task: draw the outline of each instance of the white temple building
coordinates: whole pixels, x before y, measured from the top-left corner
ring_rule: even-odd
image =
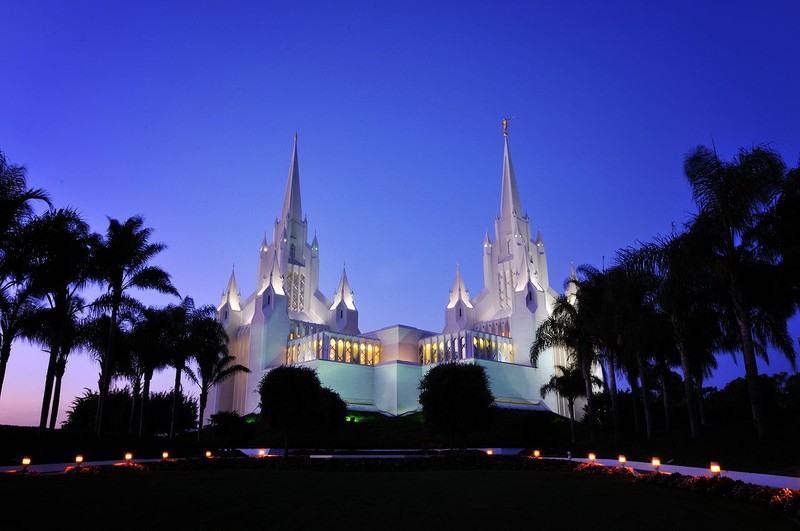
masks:
[[[470,296],[457,265],[445,310],[445,325],[439,333],[396,324],[374,331],[360,332],[354,294],[345,270],[330,300],[319,288],[319,245],[315,235],[310,244],[308,223],[302,211],[297,145],[295,137],[282,208],[273,228],[271,242],[265,237],[260,246],[255,291],[242,300],[233,271],[216,312],[230,338],[230,352],[239,364],[249,367],[252,373],[240,373],[216,386],[212,394],[209,413],[232,410],[245,415],[259,410],[258,386],[264,374],[272,368],[286,363],[314,367],[323,385],[336,391],[352,410],[371,410],[396,415],[419,410],[419,381],[430,367],[443,361],[460,360],[484,366],[498,407],[546,409],[566,415],[565,403],[552,393],[543,401],[538,392],[555,372],[556,365],[567,365],[565,353],[553,349],[540,355],[537,367],[531,366],[528,354],[538,325],[550,315],[557,294],[550,285],[545,247],[541,234],[532,239],[530,221],[522,209],[505,128],[499,214],[494,221],[494,238],[487,233],[482,244],[484,287],[474,298]]]

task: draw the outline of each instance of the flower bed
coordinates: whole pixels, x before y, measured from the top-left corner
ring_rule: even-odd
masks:
[[[662,485],[673,488],[679,488],[702,493],[751,503],[772,508],[793,516],[800,516],[800,491],[784,488],[779,488],[757,485],[722,476],[715,477],[701,476],[688,476],[677,473],[667,474],[658,474],[654,473],[635,476],[635,481]]]

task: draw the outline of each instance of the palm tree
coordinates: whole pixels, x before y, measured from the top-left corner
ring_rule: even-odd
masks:
[[[179,305],[169,305],[164,309],[168,314],[170,331],[166,343],[169,347],[168,364],[175,369],[175,375],[173,397],[173,414],[170,429],[170,440],[174,438],[175,422],[175,414],[181,394],[181,378],[184,373],[195,383],[197,379],[189,365],[190,361],[196,357],[197,351],[192,340],[192,331],[199,327],[198,321],[216,316],[216,308],[212,305],[207,305],[196,307],[193,298],[186,296]]]
[[[30,248],[20,240],[19,234],[23,227],[34,215],[32,202],[42,201],[51,207],[49,196],[43,189],[27,187],[27,171],[24,166],[13,165],[8,162],[4,153],[0,150],[0,393],[14,340],[19,336],[21,328],[34,305],[34,298],[30,284],[30,256],[26,256],[24,251]]]
[[[8,163],[5,154],[0,150],[0,259],[4,253],[6,246],[6,237],[34,215],[32,201],[44,201],[48,207],[52,206],[49,196],[42,188],[27,188],[27,171],[25,167]]]
[[[73,209],[58,209],[49,211],[39,217],[33,219],[26,227],[26,240],[37,244],[39,252],[33,262],[32,282],[36,289],[46,300],[48,305],[50,336],[48,341],[49,357],[39,429],[44,430],[47,424],[54,383],[63,346],[67,342],[77,309],[75,303],[78,291],[87,284],[90,253],[90,235],[88,226]]]
[[[572,304],[566,296],[562,295],[556,298],[551,315],[541,323],[536,332],[535,338],[530,350],[530,358],[532,365],[536,366],[540,354],[551,347],[561,347],[566,349],[574,364],[580,368],[584,381],[587,403],[587,425],[589,432],[590,440],[594,440],[593,422],[595,411],[592,389],[592,368],[597,359],[597,355],[600,345],[600,341],[596,334],[589,306],[581,303],[581,290],[578,288],[576,304]]]
[[[193,356],[197,365],[196,377],[194,381],[200,386],[198,429],[198,441],[200,441],[204,415],[207,403],[208,395],[212,387],[238,373],[251,373],[250,369],[242,365],[235,363],[236,357],[229,355],[228,344],[228,337],[223,326],[213,316],[202,316],[193,320],[189,330]]]
[[[25,324],[24,336],[33,342],[41,345],[45,351],[51,352],[53,338],[59,336],[61,342],[57,349],[52,396],[52,401],[48,428],[56,429],[56,422],[60,404],[61,386],[67,363],[70,353],[81,343],[80,314],[85,306],[84,298],[74,294],[69,297],[66,312],[57,312],[54,308],[42,307],[32,313]]]
[[[168,309],[149,307],[142,310],[140,318],[134,323],[130,336],[131,355],[141,375],[142,386],[141,401],[139,408],[138,429],[139,437],[144,436],[150,392],[150,385],[155,372],[164,368],[168,365],[171,349],[169,345],[170,325],[170,314]]]
[[[692,190],[693,198],[699,210],[692,223],[691,229],[705,242],[707,251],[704,256],[710,270],[717,272],[724,288],[727,302],[735,318],[744,365],[753,419],[759,436],[764,434],[764,423],[754,340],[753,315],[755,303],[746,297],[746,287],[756,276],[748,276],[754,271],[776,272],[777,268],[761,258],[758,251],[759,239],[764,236],[758,223],[778,196],[784,181],[785,165],[777,153],[763,146],[740,150],[731,163],[722,162],[715,153],[702,145],[686,155],[684,170]],[[786,294],[774,293],[778,298]],[[789,355],[793,358],[793,349]]]
[[[37,294],[31,281],[31,257],[25,251],[31,247],[23,244],[17,236],[5,240],[12,243],[5,248],[6,254],[0,262],[0,280],[1,284],[0,289],[0,394],[1,394],[7,366],[11,353],[13,343],[17,338],[22,336],[27,323],[38,307],[37,303],[38,299]]]
[[[574,424],[575,417],[574,410],[574,406],[575,402],[578,398],[586,396],[586,390],[581,369],[575,365],[571,365],[567,367],[557,364],[556,369],[561,374],[556,374],[552,375],[548,383],[544,384],[540,390],[540,396],[544,399],[549,393],[555,393],[567,400],[569,413],[570,422],[571,440],[573,444],[576,442]],[[592,386],[601,386],[602,382],[596,376],[591,376],[591,380]]]
[[[144,219],[140,216],[133,216],[122,223],[110,217],[105,237],[99,237],[93,251],[94,277],[106,287],[106,292],[93,305],[110,311],[111,319],[108,337],[108,344],[102,360],[96,429],[97,434],[101,432],[103,420],[103,405],[109,389],[113,364],[113,356],[119,312],[122,306],[138,307],[139,303],[128,294],[131,289],[149,290],[179,296],[178,292],[171,282],[170,275],[159,267],[150,265],[150,261],[166,248],[166,244],[149,242],[153,230],[144,226]]]

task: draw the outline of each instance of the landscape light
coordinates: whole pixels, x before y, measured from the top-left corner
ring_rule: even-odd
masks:
[[[265,457],[266,455],[266,451],[263,449],[259,449],[258,452],[258,456],[261,457]]]
[[[212,456],[212,452],[209,450],[208,449],[205,453],[205,455],[207,458],[211,458]]]
[[[84,459],[83,455],[79,455],[81,454],[75,456],[75,462],[79,467],[84,460]]]
[[[24,458],[23,456],[21,463],[23,467],[23,471],[27,471],[27,469],[31,462],[31,458],[26,456]]]
[[[588,454],[588,460],[592,463],[594,463],[596,459],[596,456],[594,452]]]
[[[493,450],[491,449],[487,449],[486,451],[486,455],[490,455],[489,456],[493,455]]]
[[[710,465],[710,470],[711,474],[715,477],[719,476],[721,471],[720,465],[716,462],[711,462]]]
[[[540,451],[537,449],[536,448],[533,452],[534,459],[535,458],[539,458],[540,456]]]
[[[651,458],[651,463],[654,469],[658,472],[660,468],[661,464],[660,458],[656,457]]]
[[[131,461],[133,457],[133,454],[130,452],[128,452],[124,454],[124,459],[127,461]]]
[[[163,452],[162,453],[162,459],[166,460],[167,459],[169,458],[169,452],[165,451]]]
[[[626,464],[627,459],[626,458],[624,455],[619,455],[618,460],[621,466],[624,468]]]

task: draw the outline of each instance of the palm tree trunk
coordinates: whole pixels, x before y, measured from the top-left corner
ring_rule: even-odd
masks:
[[[619,439],[620,425],[620,416],[618,400],[615,361],[613,352],[609,352],[607,357],[608,363],[608,369],[607,373],[608,381],[608,385],[611,402],[614,437],[614,442],[618,443]]]
[[[200,442],[201,438],[201,434],[203,426],[203,422],[204,414],[206,406],[207,398],[208,391],[201,388],[201,391],[199,399],[199,415],[198,422],[197,441]]]
[[[702,377],[698,377],[693,383],[693,390],[696,394],[698,411],[699,411],[700,420],[700,424],[704,426],[706,422],[703,395],[703,382]]]
[[[634,430],[637,434],[641,432],[641,423],[639,405],[638,406],[640,392],[639,391],[638,374],[629,375],[628,376],[629,384],[631,388],[631,402],[633,410]]]
[[[48,416],[52,395],[60,348],[62,341],[62,331],[61,326],[56,326],[57,329],[52,338],[45,383],[40,419],[39,432],[44,431],[47,425]]]
[[[132,396],[131,409],[129,417],[129,427],[128,432],[131,436],[134,432],[135,421],[137,417],[137,413],[140,407],[141,401],[141,377],[136,376],[133,382]]]
[[[2,341],[0,344],[0,396],[2,396],[2,389],[7,366],[10,357],[12,340],[10,332],[3,330]]]
[[[693,383],[692,374],[687,354],[681,337],[678,331],[678,321],[673,315],[672,319],[675,345],[680,357],[683,376],[684,389],[687,405],[690,428],[690,435],[692,439],[698,436],[697,406],[694,399]]]
[[[570,401],[569,404],[570,423],[571,439],[573,446],[576,441],[574,423],[574,401]]]
[[[58,359],[55,376],[55,386],[53,391],[52,404],[49,425],[49,429],[55,429],[59,406],[60,402],[60,398],[62,379],[65,372],[66,360],[66,356],[60,356],[61,359]]]
[[[584,379],[587,402],[587,419],[586,423],[588,430],[590,442],[594,442],[594,431],[593,427],[594,421],[594,403],[590,367],[590,362],[584,361],[581,365],[582,374]]]
[[[739,328],[742,352],[745,368],[745,372],[753,419],[756,425],[758,436],[762,437],[764,433],[764,428],[762,408],[762,400],[759,385],[759,376],[756,361],[752,337],[752,328],[749,314],[743,306],[738,292],[735,292],[733,298],[734,312]]]
[[[147,405],[149,401],[150,391],[150,385],[152,374],[148,375],[145,375],[143,387],[141,404],[139,412],[139,435],[140,439],[143,435],[145,430],[146,413]]]
[[[111,373],[113,366],[112,360],[116,338],[116,327],[119,307],[120,303],[115,292],[113,296],[112,305],[111,317],[109,329],[109,336],[108,347],[104,357],[101,369],[100,388],[98,394],[98,404],[95,422],[95,431],[98,436],[102,430],[105,402],[106,402],[110,385]]]
[[[645,377],[645,366],[644,359],[640,352],[636,352],[637,363],[639,368],[639,376],[642,384],[640,389],[645,419],[646,433],[646,440],[649,441],[652,439],[652,422],[647,390],[649,386],[647,384]]]
[[[664,374],[661,379],[662,395],[664,411],[665,419],[665,431],[671,431],[671,421],[669,399],[668,388],[666,378],[666,374]]]
[[[181,392],[181,385],[180,383],[182,371],[182,367],[178,363],[178,367],[176,367],[176,374],[174,386],[173,397],[170,426],[169,440],[172,440],[174,437],[176,412],[178,407],[178,398]]]

